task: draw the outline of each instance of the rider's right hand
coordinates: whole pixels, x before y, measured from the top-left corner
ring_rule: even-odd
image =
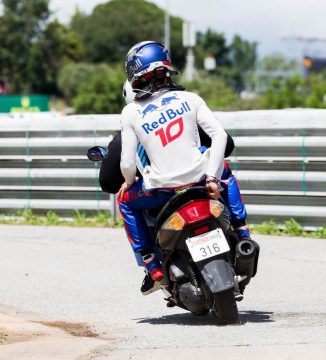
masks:
[[[210,182],[206,183],[206,188],[209,195],[211,197],[216,200],[219,198],[221,190],[219,189],[221,189],[219,184],[215,182]]]

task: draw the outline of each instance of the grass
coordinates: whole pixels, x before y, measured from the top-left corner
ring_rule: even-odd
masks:
[[[64,226],[87,227],[122,227],[122,220],[118,217],[114,222],[111,218],[110,212],[99,212],[92,216],[87,215],[86,213],[78,210],[74,211],[73,216],[68,218],[61,217],[56,213],[52,211],[48,211],[46,214],[42,215],[37,214],[30,209],[17,210],[13,215],[0,215],[0,224],[25,225],[57,226]]]
[[[318,228],[313,231],[305,231],[303,227],[294,219],[290,219],[285,221],[283,225],[278,224],[272,220],[264,222],[260,224],[255,224],[250,227],[252,231],[260,234],[271,235],[299,236],[323,239],[326,239],[326,226]]]
[[[50,211],[43,215],[37,214],[30,209],[17,210],[13,215],[0,215],[0,224],[27,225],[58,226],[89,227],[122,227],[123,223],[121,218],[117,218],[113,221],[108,211],[105,212],[101,211],[94,215],[89,215],[82,211],[75,210],[72,217],[68,218],[60,217],[57,213]],[[254,232],[259,234],[272,235],[299,236],[326,239],[326,226],[307,232],[295,219],[290,219],[281,224],[277,223],[272,220],[263,222],[259,224],[250,225],[250,229]]]

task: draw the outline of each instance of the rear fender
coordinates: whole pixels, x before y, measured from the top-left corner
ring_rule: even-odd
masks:
[[[202,276],[208,287],[212,293],[216,293],[221,292],[234,287],[235,286],[234,277],[231,267],[225,259],[221,258],[216,258],[209,261],[196,263],[197,266]]]

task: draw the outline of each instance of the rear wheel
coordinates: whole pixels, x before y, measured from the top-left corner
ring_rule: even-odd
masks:
[[[213,294],[213,305],[212,309],[217,319],[217,323],[220,325],[230,325],[237,324],[239,320],[238,311],[236,302],[234,294],[233,288],[221,292]]]
[[[195,312],[193,312],[191,313],[195,316],[206,316],[209,312],[211,310],[207,309],[203,309],[203,310]]]

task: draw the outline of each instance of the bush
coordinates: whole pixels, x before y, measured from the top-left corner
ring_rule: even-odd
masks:
[[[60,91],[64,96],[66,100],[70,102],[77,96],[79,87],[83,83],[87,83],[92,76],[96,73],[97,66],[93,64],[81,63],[76,64],[68,64],[62,67],[59,72],[57,84]]]
[[[311,74],[308,78],[304,78],[297,76],[281,80],[274,80],[271,84],[262,98],[262,108],[269,109],[294,108],[295,107],[322,108],[326,108],[325,96],[326,94],[326,72],[319,74]]]
[[[317,238],[326,239],[326,226],[319,228],[315,230],[312,234],[313,237]]]
[[[291,220],[285,221],[284,226],[284,232],[289,235],[294,236],[300,236],[304,234],[304,231],[302,227],[298,222],[293,219],[289,219]]]
[[[200,72],[195,80],[188,82],[183,82],[183,84],[186,88],[186,90],[191,91],[196,93],[204,99],[209,107],[213,110],[218,109],[223,109],[229,106],[237,100],[237,96],[231,87],[227,86],[225,82],[221,77],[214,75],[206,75],[208,73]]]
[[[96,73],[90,77],[88,82],[81,83],[78,89],[78,95],[74,98],[73,103],[74,112],[78,114],[105,114],[120,113],[124,105],[124,101],[122,95],[122,89],[125,78],[123,70],[118,67],[110,67],[104,64],[97,67]]]
[[[260,224],[256,224],[252,226],[252,229],[257,232],[261,234],[268,235],[278,235],[280,234],[279,225],[277,224],[272,220],[268,221],[266,221]]]

